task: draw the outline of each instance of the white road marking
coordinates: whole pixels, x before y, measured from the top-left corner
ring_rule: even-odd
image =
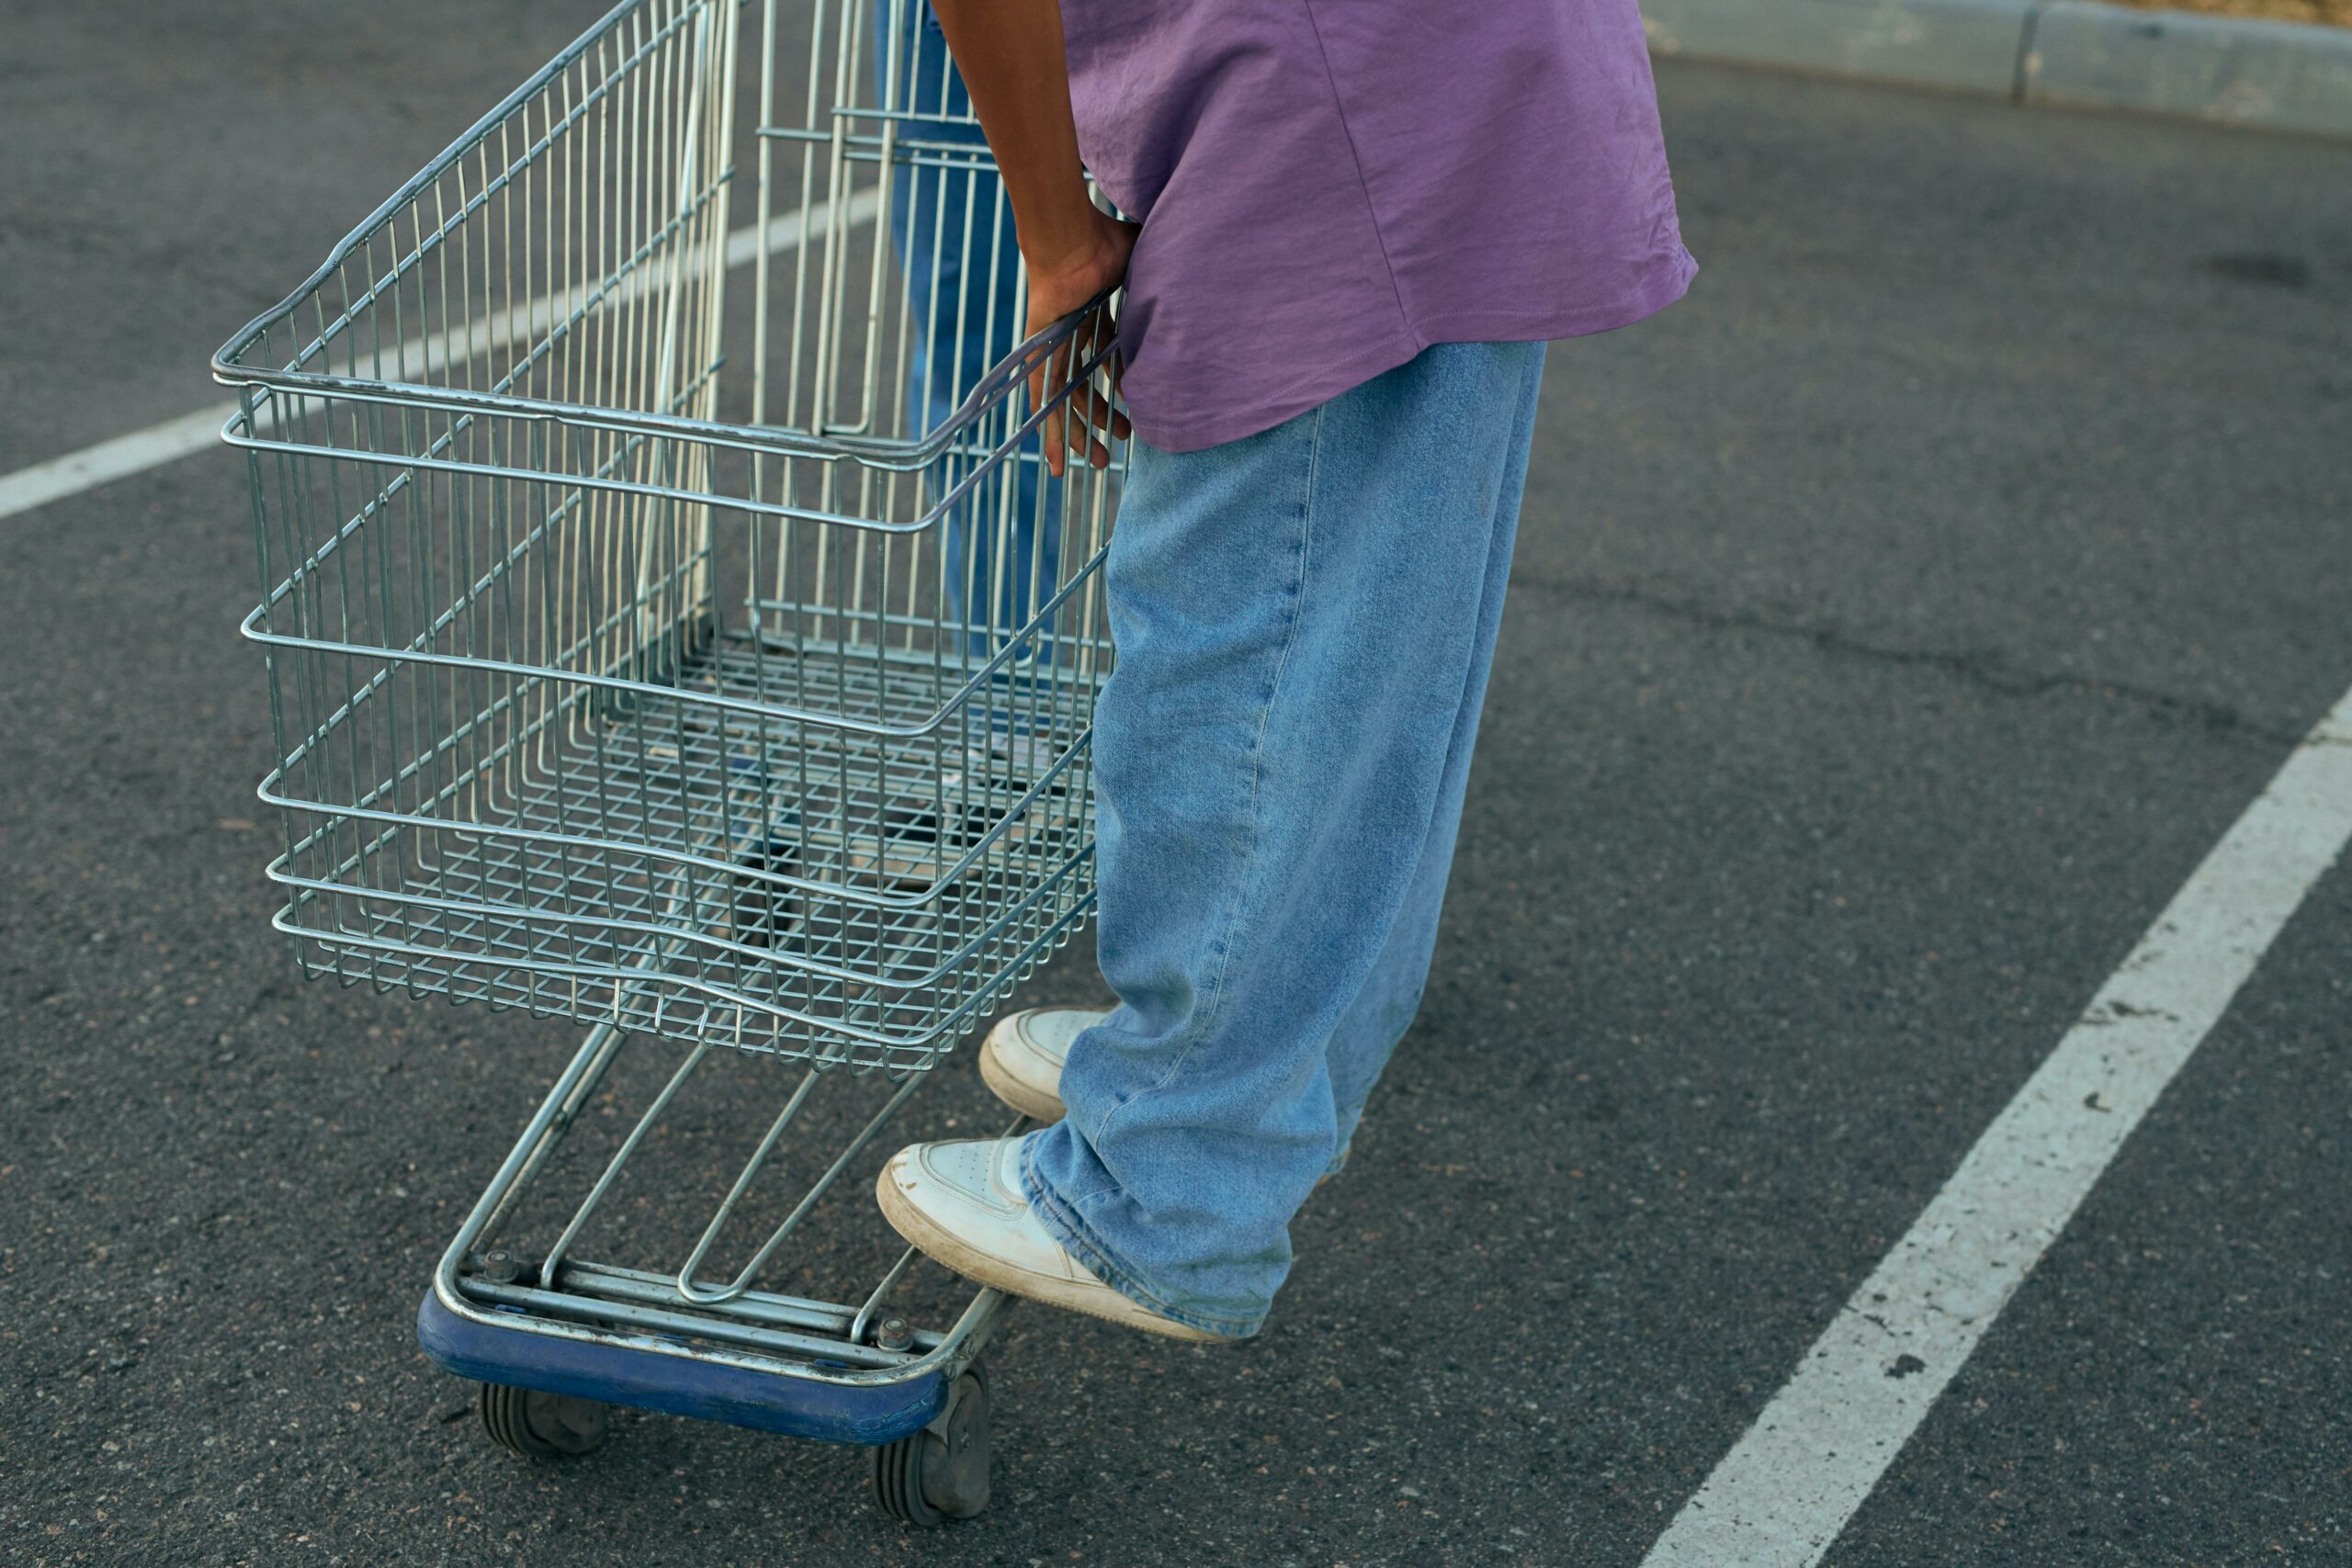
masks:
[[[237,411],[234,401],[222,402],[0,476],[0,520],[209,448],[217,443],[221,427]],[[553,297],[545,297],[447,333],[411,340],[399,353],[422,365],[438,364],[452,343],[470,345],[475,352],[493,341],[509,341],[550,317]],[[773,255],[797,249],[802,242],[801,211],[775,217],[766,251]],[[757,224],[732,231],[726,243],[729,266],[747,265],[763,252]],[[852,226],[873,220],[878,209],[878,192],[869,189],[854,194],[846,205]],[[830,220],[819,212],[810,216],[808,233],[812,238],[824,232]]]
[[[2037,1072],[1989,1127],[1924,1213],[1842,1309],[1787,1382],[1651,1549],[1644,1568],[1808,1568],[1822,1557],[2140,1121],[2224,1011],[2296,908],[2352,839],[2352,692],[2348,692],[2292,752],[2277,774],[2207,857]]]
[[[236,404],[222,402],[0,477],[0,520],[196,452],[217,443],[222,424],[235,412]]]

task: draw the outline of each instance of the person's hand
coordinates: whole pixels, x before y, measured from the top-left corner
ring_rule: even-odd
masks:
[[[1090,208],[1095,220],[1078,242],[1057,256],[1029,258],[1028,318],[1024,335],[1033,336],[1124,279],[1139,228]],[[1130,433],[1128,422],[1091,376],[1047,412],[1039,430],[1046,466],[1057,478],[1064,473],[1069,450],[1079,450],[1096,468],[1107,468],[1111,455],[1103,439],[1125,439]],[[1041,406],[1114,336],[1107,304],[1093,310],[1030,375],[1032,407]],[[1108,380],[1114,388],[1118,364],[1114,357]]]
[[[1011,206],[1029,278],[1030,299],[1025,339],[1078,309],[1124,277],[1138,230],[1098,209],[1089,197],[1069,99],[1066,45],[1058,0],[933,0],[933,6],[996,161]],[[1040,423],[1046,463],[1055,477],[1064,474],[1069,446],[1080,448],[1096,467],[1108,467],[1109,450],[1096,436],[1126,437],[1128,422],[1112,410],[1111,400],[1090,384],[1054,404]],[[1097,310],[1029,376],[1033,409],[1061,389],[1072,372],[1112,338],[1107,311]]]

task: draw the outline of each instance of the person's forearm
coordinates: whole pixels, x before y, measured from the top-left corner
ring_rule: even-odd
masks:
[[[1059,0],[931,0],[1007,190],[1027,276],[1026,336],[1034,340],[1067,316],[1076,324],[1030,363],[1026,378],[1046,467],[1057,478],[1064,474],[1069,447],[1100,468],[1112,459],[1103,439],[1125,439],[1130,427],[1109,394],[1091,385],[1091,373],[1112,346],[1114,326],[1107,309],[1080,315],[1123,280],[1139,230],[1094,207],[1088,191],[1077,144]]]
[[[1033,272],[1052,270],[1097,243],[1099,215],[1087,196],[1072,119],[1062,22],[1057,0],[931,0],[1000,169],[1013,211],[1019,243]]]

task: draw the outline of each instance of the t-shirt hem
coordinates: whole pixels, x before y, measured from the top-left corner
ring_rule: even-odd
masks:
[[[1244,405],[1194,419],[1164,419],[1130,405],[1128,411],[1138,437],[1159,450],[1174,453],[1196,451],[1262,433],[1407,362],[1435,344],[1452,342],[1525,342],[1562,340],[1614,330],[1650,317],[1684,296],[1699,267],[1686,248],[1678,246],[1674,254],[1660,259],[1633,288],[1611,299],[1563,310],[1447,310],[1418,318],[1401,334],[1337,365],[1320,367],[1312,378]]]

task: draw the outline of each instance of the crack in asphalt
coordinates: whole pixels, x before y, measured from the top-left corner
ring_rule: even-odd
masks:
[[[1826,654],[1937,671],[1972,685],[2005,695],[2032,698],[2061,693],[2106,694],[2177,722],[2291,748],[2307,739],[2302,729],[2260,720],[2227,705],[2188,697],[2111,679],[2019,670],[1997,650],[1916,649],[1874,643],[1834,624],[1769,615],[1752,609],[1724,607],[1634,586],[1541,577],[1514,577],[1511,584],[1579,601],[1627,605],[1713,630],[1755,632],[1804,642]]]

